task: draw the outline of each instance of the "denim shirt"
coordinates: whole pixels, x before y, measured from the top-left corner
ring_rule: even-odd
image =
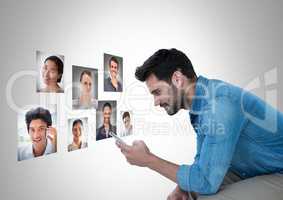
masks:
[[[237,87],[219,80],[207,79],[201,76],[198,77],[195,89],[195,94],[192,100],[191,108],[189,112],[191,123],[196,133],[197,139],[197,152],[192,165],[181,165],[177,172],[177,182],[181,189],[188,191],[193,191],[202,194],[213,194],[217,192],[228,170],[230,170],[238,175],[243,179],[259,175],[275,173],[283,173],[283,114],[256,96],[249,92]]]

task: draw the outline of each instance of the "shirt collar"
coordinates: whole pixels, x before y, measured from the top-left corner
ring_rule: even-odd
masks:
[[[206,78],[202,76],[199,76],[197,79],[195,89],[195,93],[193,99],[192,97],[192,102],[191,107],[189,112],[190,116],[193,115],[199,115],[199,114],[202,110],[203,107],[207,104],[208,96],[208,86],[209,80]]]
[[[111,123],[109,125],[109,131],[114,131],[112,130],[113,128],[113,127]],[[105,128],[104,123],[102,126],[103,131],[105,132],[106,131]]]

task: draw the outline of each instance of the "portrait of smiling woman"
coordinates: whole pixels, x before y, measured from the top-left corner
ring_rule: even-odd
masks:
[[[86,148],[88,145],[86,141],[87,137],[87,134],[85,130],[87,125],[87,118],[82,118],[84,119],[75,118],[77,119],[70,119],[69,122],[69,130],[70,128],[69,139],[68,152],[80,149]]]
[[[37,61],[39,68],[39,75],[38,79],[37,92],[58,93],[62,93],[64,92],[62,80],[63,77],[64,61],[63,62],[64,57],[59,55],[49,54],[49,55],[39,51],[37,51]]]
[[[97,107],[97,90],[98,83],[97,85],[98,80],[97,69],[86,68],[77,66],[73,66],[73,86],[72,91],[73,91],[72,95],[73,103],[73,109],[96,109]]]

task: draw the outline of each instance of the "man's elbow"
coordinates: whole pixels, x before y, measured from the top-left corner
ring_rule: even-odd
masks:
[[[216,183],[208,183],[203,189],[203,190],[198,193],[202,194],[207,195],[212,195],[217,193],[220,187],[220,185]]]
[[[206,192],[202,194],[208,195],[212,195],[217,193],[219,189],[218,187],[211,187],[209,188],[205,191]]]

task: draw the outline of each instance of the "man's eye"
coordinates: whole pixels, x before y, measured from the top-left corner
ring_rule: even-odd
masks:
[[[160,91],[155,91],[154,94],[155,96],[159,96],[160,95]]]

